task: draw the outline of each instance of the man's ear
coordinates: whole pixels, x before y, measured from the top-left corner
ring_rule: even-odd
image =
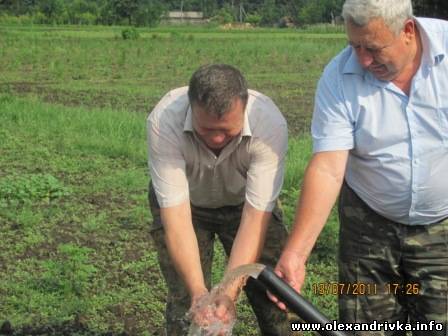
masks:
[[[406,44],[409,44],[410,41],[415,38],[416,34],[416,24],[414,20],[412,19],[407,19],[404,26],[403,31],[405,35],[406,39]]]

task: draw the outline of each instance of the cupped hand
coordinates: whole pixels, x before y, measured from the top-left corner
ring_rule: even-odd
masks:
[[[224,294],[210,293],[198,298],[191,307],[189,313],[193,323],[194,323],[202,330],[207,332],[207,335],[214,336],[222,336],[231,335],[231,331],[236,319],[236,309],[234,301],[228,296]]]

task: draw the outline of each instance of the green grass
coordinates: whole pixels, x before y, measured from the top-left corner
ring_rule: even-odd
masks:
[[[110,28],[32,27],[0,26],[0,92],[24,95],[36,95],[49,102],[75,106],[108,107],[146,113],[170,88],[187,85],[190,75],[199,65],[218,62],[230,63],[241,69],[247,78],[250,87],[270,95],[289,119],[291,133],[298,134],[308,130],[309,120],[316,82],[324,66],[330,58],[347,44],[342,34],[314,34],[293,30],[267,30],[263,29],[227,31],[217,29],[209,30],[190,28],[184,32],[178,28],[161,28],[141,33],[142,38],[135,40],[123,40],[115,27]]]
[[[0,239],[9,249],[0,255],[6,271],[0,275],[0,296],[4,303],[0,308],[0,316],[16,325],[44,325],[61,323],[81,315],[92,329],[98,331],[111,330],[116,331],[127,330],[125,320],[134,316],[140,320],[134,323],[134,332],[141,333],[145,328],[156,329],[161,327],[165,288],[147,234],[149,219],[145,193],[148,181],[146,165],[144,120],[133,114],[110,110],[71,108],[46,104],[35,100],[3,96],[1,100],[2,150],[0,162],[3,168],[0,180],[0,216],[3,220]],[[282,198],[287,220],[291,222],[303,170],[310,153],[310,138],[293,138],[290,142],[285,186]],[[315,262],[310,265],[310,282],[323,281],[328,278],[329,271],[334,274],[334,258],[336,239],[335,229],[337,225],[334,219],[323,234],[324,240],[317,245]],[[60,245],[75,242],[74,249],[89,249],[83,260],[61,275],[60,284],[42,287],[39,283],[48,277],[49,268],[66,269],[66,259],[59,254]],[[237,327],[241,335],[251,335],[255,327],[252,314],[245,303],[241,306],[240,323]],[[334,316],[334,300],[319,296],[312,301]],[[218,246],[214,283],[220,280],[225,262],[222,251]],[[67,287],[85,286],[85,290],[75,295],[69,289],[66,293],[62,288],[69,277],[76,283]],[[79,269],[86,268],[95,269],[88,278],[81,276]],[[119,317],[110,312],[115,309],[121,310]],[[74,305],[62,306],[67,299]]]
[[[162,28],[144,33],[142,39],[127,41],[102,36],[116,34],[116,28],[36,27],[2,27],[0,31],[0,182],[0,242],[4,247],[0,253],[0,324],[7,319],[16,327],[55,325],[80,321],[92,332],[125,332],[135,335],[157,335],[163,324],[165,286],[148,233],[150,218],[146,197],[148,179],[145,127],[145,119],[153,104],[170,88],[186,84],[190,74],[199,64],[218,61],[231,63],[241,68],[253,87],[273,97],[287,117],[290,129],[289,147],[284,186],[281,197],[287,224],[291,224],[304,170],[311,153],[311,139],[307,134],[314,87],[324,63],[346,43],[340,37],[302,36],[295,31],[263,30],[251,32],[228,32],[187,29],[181,30]],[[312,293],[312,283],[335,281],[338,225],[334,212],[311,256],[304,294],[332,318],[336,317],[336,297],[319,296]],[[256,322],[246,301],[242,299],[235,333],[242,336],[257,335]],[[217,245],[213,283],[221,280],[225,259],[221,247]]]

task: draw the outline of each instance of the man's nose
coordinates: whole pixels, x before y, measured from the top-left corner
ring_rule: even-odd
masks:
[[[371,65],[371,64],[374,60],[374,58],[371,52],[368,51],[364,48],[360,47],[357,51],[357,54],[358,60],[360,64],[363,68],[366,68]]]

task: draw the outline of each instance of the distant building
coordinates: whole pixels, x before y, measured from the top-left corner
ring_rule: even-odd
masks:
[[[168,24],[201,24],[205,22],[203,14],[203,12],[191,11],[170,11],[162,18],[162,22]]]

